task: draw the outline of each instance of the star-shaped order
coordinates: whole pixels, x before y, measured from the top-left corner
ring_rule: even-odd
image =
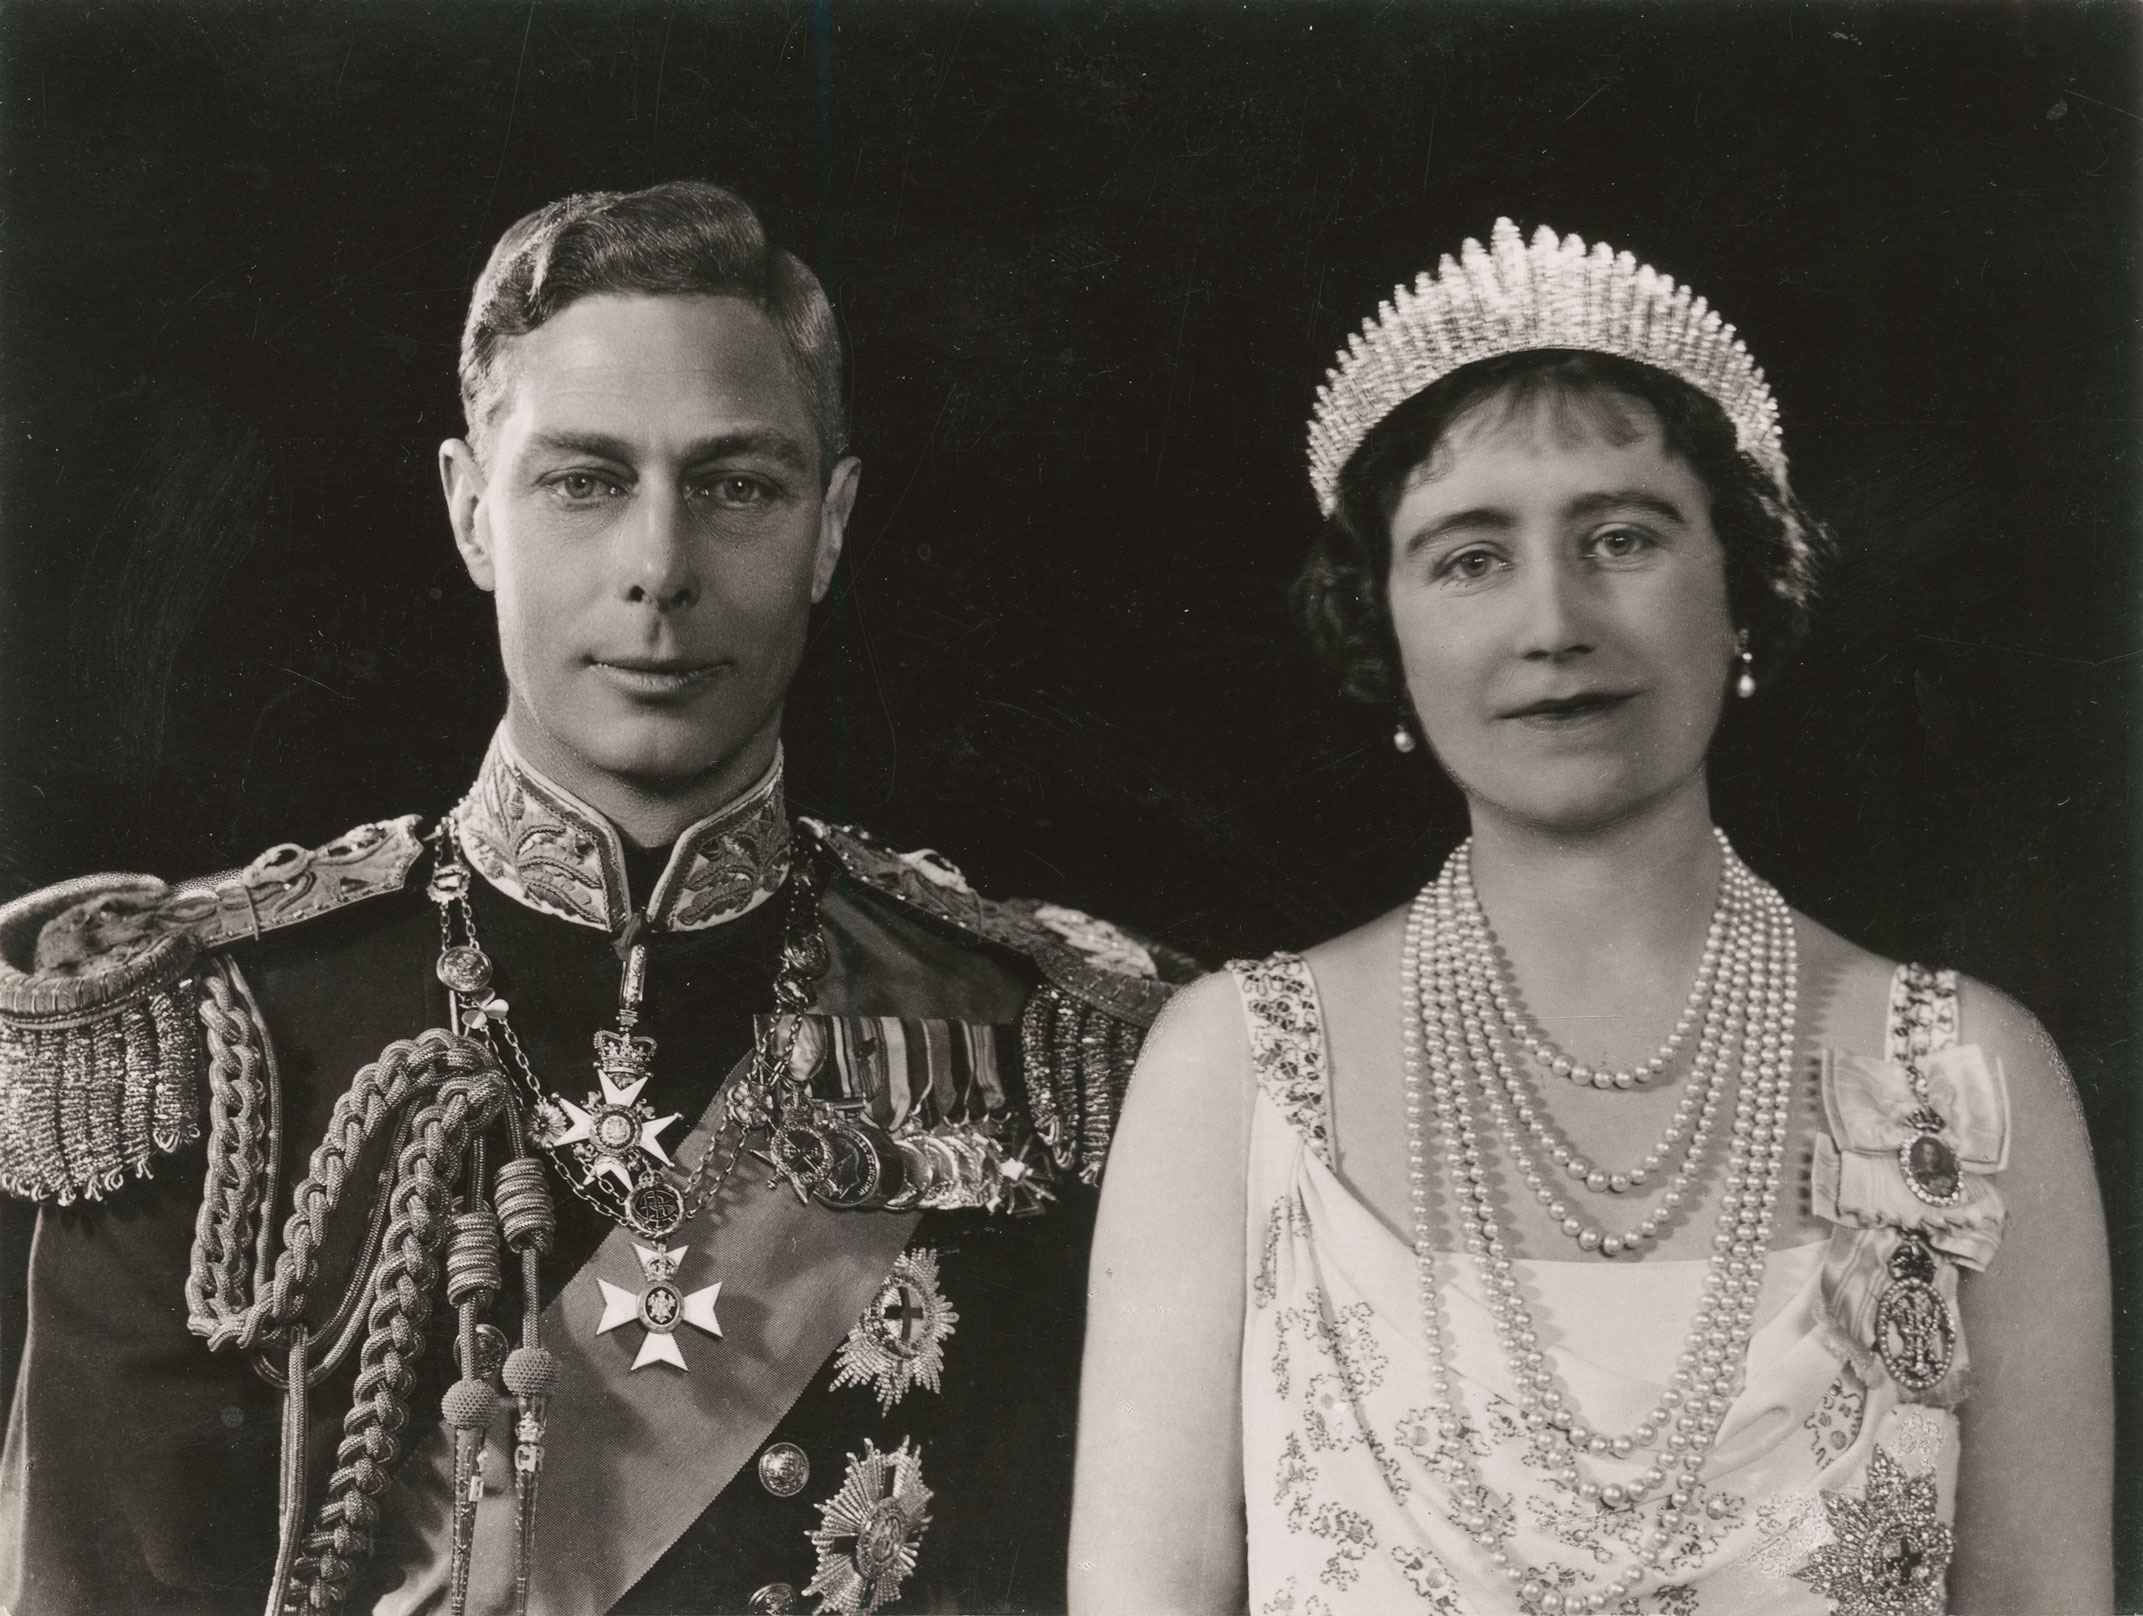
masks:
[[[1911,1474],[1878,1445],[1871,1452],[1863,1498],[1835,1492],[1822,1494],[1834,1541],[1817,1549],[1795,1575],[1828,1600],[1837,1616],[1939,1616],[1945,1606],[1945,1577],[1955,1548],[1952,1530],[1937,1517],[1938,1487],[1932,1474]]]
[[[637,1321],[647,1332],[630,1369],[634,1372],[653,1362],[666,1362],[682,1370],[690,1370],[673,1335],[680,1322],[720,1339],[722,1333],[714,1310],[721,1282],[687,1293],[674,1284],[674,1276],[690,1248],[651,1248],[634,1244],[645,1280],[638,1292],[598,1279],[605,1309],[596,1330],[597,1336]]]
[[[623,1190],[630,1191],[635,1181],[628,1162],[636,1152],[644,1152],[667,1166],[673,1162],[658,1136],[671,1124],[679,1120],[678,1113],[654,1119],[650,1108],[637,1100],[648,1079],[645,1074],[626,1084],[614,1080],[608,1071],[598,1066],[601,1095],[589,1095],[585,1107],[559,1097],[556,1102],[570,1120],[567,1127],[548,1142],[554,1146],[588,1143],[595,1157],[590,1167],[594,1176],[612,1175]]]

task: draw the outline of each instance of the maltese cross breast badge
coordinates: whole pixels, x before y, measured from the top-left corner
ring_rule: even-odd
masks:
[[[869,1383],[875,1391],[883,1412],[889,1412],[917,1383],[934,1392],[939,1390],[945,1340],[951,1335],[959,1317],[938,1287],[937,1252],[921,1248],[902,1253],[875,1297],[838,1349],[838,1370],[830,1389]]]
[[[714,1309],[721,1286],[720,1282],[688,1292],[674,1281],[689,1247],[652,1248],[635,1244],[634,1248],[644,1275],[642,1285],[635,1291],[598,1278],[605,1309],[595,1331],[598,1336],[631,1323],[639,1323],[646,1333],[630,1368],[635,1372],[651,1363],[664,1362],[684,1371],[690,1369],[675,1338],[678,1327],[684,1323],[718,1339],[722,1334]]]

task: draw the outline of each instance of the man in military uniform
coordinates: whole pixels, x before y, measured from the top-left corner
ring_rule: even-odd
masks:
[[[454,536],[474,582],[495,596],[510,706],[467,796],[437,823],[389,819],[194,882],[91,876],[0,909],[0,1186],[38,1203],[29,1330],[0,1479],[0,1602],[15,1616],[162,1611],[639,1612],[1059,1609],[1091,1191],[1137,1043],[1185,962],[1069,909],[982,899],[935,854],[896,854],[857,830],[792,819],[783,801],[779,719],[812,606],[829,587],[859,479],[843,440],[838,338],[820,285],[729,192],[692,182],[562,200],[509,229],[475,288],[460,365],[469,436],[440,451]]]

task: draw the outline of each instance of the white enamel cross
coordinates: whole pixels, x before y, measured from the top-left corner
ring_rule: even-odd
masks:
[[[666,1166],[674,1163],[658,1137],[670,1124],[679,1120],[678,1113],[654,1119],[648,1115],[650,1108],[637,1102],[648,1078],[643,1076],[629,1083],[616,1083],[607,1071],[598,1068],[601,1096],[590,1095],[587,1107],[559,1097],[556,1102],[569,1119],[570,1126],[546,1141],[554,1147],[586,1142],[595,1146],[594,1175],[612,1175],[628,1193],[634,1185],[628,1161],[635,1151],[645,1152]]]
[[[636,1292],[598,1278],[605,1309],[595,1332],[600,1335],[630,1323],[639,1322],[647,1333],[630,1368],[633,1372],[653,1362],[666,1362],[684,1371],[689,1369],[673,1334],[681,1322],[719,1339],[722,1334],[714,1310],[721,1282],[687,1293],[674,1284],[674,1275],[690,1249],[684,1246],[666,1249],[633,1246],[643,1271],[644,1283]]]

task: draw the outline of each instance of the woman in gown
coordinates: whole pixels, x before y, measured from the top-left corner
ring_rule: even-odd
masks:
[[[2110,1311],[2103,1225],[2085,1131],[2060,1059],[2032,1017],[1989,986],[1877,958],[1788,907],[1711,825],[1704,756],[1731,690],[1748,696],[1795,640],[1810,594],[1816,531],[1791,498],[1772,395],[1730,326],[1630,256],[1506,222],[1393,298],[1339,357],[1311,421],[1311,474],[1327,520],[1297,593],[1313,637],[1351,695],[1396,703],[1402,751],[1424,741],[1467,798],[1472,835],[1414,902],[1312,950],[1236,964],[1180,994],[1146,1045],[1109,1168],[1096,1236],[1071,1559],[1075,1610],[1337,1616],[1343,1612],[2080,1613],[2110,1610]]]

